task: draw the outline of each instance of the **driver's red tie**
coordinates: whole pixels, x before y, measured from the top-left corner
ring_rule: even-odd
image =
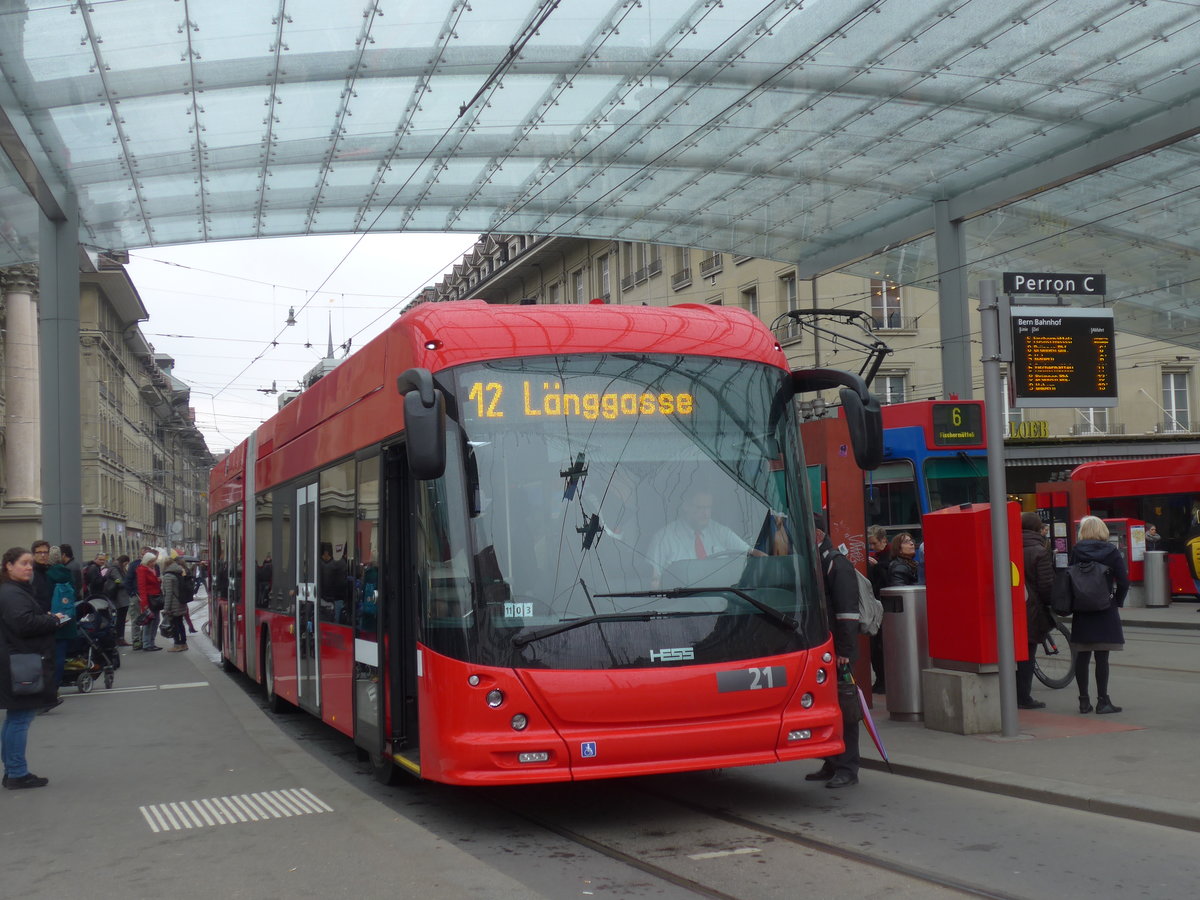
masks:
[[[695,537],[694,550],[696,559],[705,559],[707,556],[700,531],[695,531]]]

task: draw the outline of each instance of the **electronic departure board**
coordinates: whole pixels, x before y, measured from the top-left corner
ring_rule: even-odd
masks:
[[[1016,307],[1012,309],[1013,367],[1013,402],[1015,407],[1115,407],[1117,402],[1113,311],[1109,309],[1084,309],[1061,307]]]
[[[983,406],[977,403],[964,403],[949,402],[934,404],[931,409],[932,421],[932,446],[939,447],[985,446],[984,433]]]

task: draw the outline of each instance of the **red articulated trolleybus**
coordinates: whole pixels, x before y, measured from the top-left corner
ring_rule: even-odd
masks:
[[[1178,456],[1131,460],[1098,461],[1081,464],[1070,474],[1070,481],[1084,486],[1085,509],[1078,504],[1070,512],[1071,527],[1075,528],[1081,515],[1090,514],[1106,519],[1132,519],[1155,525],[1161,537],[1159,549],[1167,552],[1169,586],[1172,596],[1200,596],[1200,455]]]
[[[492,305],[473,300],[419,305],[284,408],[215,466],[211,480],[212,629],[224,665],[259,681],[272,708],[297,705],[354,739],[385,781],[403,771],[455,785],[551,782],[747,765],[830,755],[842,748],[832,645],[819,578],[793,398],[801,391],[839,389],[860,463],[877,465],[882,442],[878,405],[856,375],[828,370],[789,371],[778,342],[761,322],[743,310],[693,305],[666,307]]]

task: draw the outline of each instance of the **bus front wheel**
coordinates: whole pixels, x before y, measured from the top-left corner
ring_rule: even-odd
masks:
[[[285,712],[290,708],[290,704],[276,693],[273,660],[272,645],[269,637],[264,640],[262,658],[262,686],[268,709],[273,713],[278,714]]]

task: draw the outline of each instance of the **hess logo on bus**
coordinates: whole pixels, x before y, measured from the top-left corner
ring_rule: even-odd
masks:
[[[687,661],[694,660],[693,648],[665,648],[663,649],[650,651],[650,662]]]

